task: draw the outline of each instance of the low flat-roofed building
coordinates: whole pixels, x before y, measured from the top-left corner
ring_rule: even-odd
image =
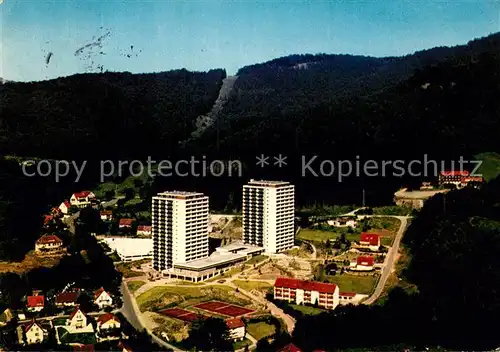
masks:
[[[132,238],[114,237],[109,238],[105,238],[104,241],[110,248],[112,250],[116,252],[122,261],[126,262],[139,260],[144,259],[151,259],[153,250],[153,243],[152,239],[145,238]]]
[[[220,247],[208,257],[184,263],[173,264],[173,268],[164,270],[163,274],[168,277],[181,279],[196,282],[203,281],[220,274],[228,270],[237,265],[244,263],[253,256],[260,254],[264,252],[264,248],[250,245],[246,245],[240,242],[235,242],[226,246]]]

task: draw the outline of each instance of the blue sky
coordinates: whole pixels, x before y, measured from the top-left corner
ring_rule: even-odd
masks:
[[[463,44],[472,39],[500,31],[500,1],[406,1],[402,0],[354,1],[288,1],[284,0],[248,1],[186,0],[126,1],[104,0],[4,0],[0,6],[0,77],[10,80],[27,81],[41,80],[83,72],[98,72],[101,68],[112,71],[155,72],[181,68],[203,71],[213,68],[225,68],[231,75],[242,66],[290,54],[303,53],[346,53],[379,56],[403,55],[435,46]],[[104,36],[99,45],[89,45],[76,55],[77,49],[95,42],[99,36]],[[45,59],[52,52],[48,65]]]

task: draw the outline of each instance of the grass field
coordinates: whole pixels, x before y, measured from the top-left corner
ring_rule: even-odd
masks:
[[[143,276],[145,274],[143,273],[135,270],[136,266],[138,266],[143,262],[139,261],[136,261],[138,262],[134,262],[120,263],[116,264],[116,269],[123,274],[123,277],[128,278]]]
[[[167,304],[187,302],[192,305],[202,301],[219,300],[244,306],[250,303],[248,300],[236,296],[235,289],[231,287],[222,285],[216,286],[201,286],[197,287],[179,286],[157,286],[141,294],[137,298],[137,303],[142,311],[150,310],[155,307],[161,307],[167,305]]]
[[[387,246],[392,246],[393,240],[395,238],[391,237],[382,237],[381,240],[381,244]]]
[[[275,332],[275,326],[267,323],[265,322],[259,322],[255,323],[251,323],[247,325],[247,330],[248,334],[249,334],[256,339],[259,340],[265,337],[273,335]]]
[[[237,341],[233,343],[233,348],[235,351],[239,349],[246,347],[244,346],[249,346],[253,343],[250,340],[245,338],[245,339],[241,341]]]
[[[315,315],[320,314],[325,312],[325,310],[319,308],[308,306],[291,304],[290,307],[297,311],[299,311],[306,315]]]
[[[378,278],[373,276],[360,276],[344,274],[343,275],[329,276],[328,277],[329,282],[334,283],[338,285],[341,292],[355,292],[361,294],[370,294],[373,290],[377,282]]]
[[[482,174],[485,180],[489,181],[495,178],[500,174],[500,154],[492,152],[485,152],[487,153],[482,153],[475,156],[476,160],[482,161],[481,165],[476,173]]]
[[[371,230],[387,230],[393,232],[397,232],[401,224],[400,220],[395,218],[387,217],[376,217],[368,219],[368,224]]]
[[[266,282],[251,281],[239,280],[234,280],[233,283],[237,286],[245,290],[251,291],[252,290],[266,290],[272,287],[272,285]]]
[[[127,284],[128,287],[131,293],[132,293],[136,292],[139,288],[146,284],[146,282],[138,280],[133,280],[135,281],[129,281]]]
[[[340,233],[332,231],[326,231],[311,229],[301,229],[298,234],[297,238],[308,241],[325,241],[331,239],[335,239],[340,236]],[[353,241],[359,241],[360,235],[358,234],[346,234],[346,239]]]

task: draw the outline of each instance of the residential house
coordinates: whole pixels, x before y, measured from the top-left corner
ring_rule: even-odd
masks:
[[[35,251],[40,253],[41,252],[48,252],[57,251],[61,249],[63,245],[63,242],[58,236],[45,234],[38,239],[35,244]]]
[[[299,348],[292,343],[290,343],[288,344],[282,348],[277,351],[279,352],[303,352]]]
[[[80,208],[84,208],[92,203],[92,201],[96,200],[96,197],[94,193],[90,191],[80,191],[82,192],[75,193],[71,196],[70,201],[71,205],[74,205]]]
[[[477,188],[479,188],[484,182],[484,178],[479,176],[468,176],[470,177],[466,177],[462,180],[461,187],[471,186]]]
[[[27,297],[26,306],[28,311],[31,312],[39,312],[43,310],[44,308],[45,296],[37,294],[32,295]]]
[[[94,330],[91,321],[79,307],[76,307],[68,319],[65,327],[69,333],[79,333],[94,332]]]
[[[101,310],[105,307],[107,307],[112,306],[113,302],[113,300],[110,294],[101,287],[101,288],[94,292],[94,302]]]
[[[133,224],[135,221],[135,219],[124,218],[119,220],[119,228],[123,229],[124,228],[131,228]]]
[[[102,333],[110,332],[117,329],[120,329],[121,325],[120,321],[115,315],[110,313],[106,313],[98,317],[97,322],[97,332]]]
[[[79,292],[74,291],[72,292],[67,292],[61,293],[56,295],[55,301],[55,305],[58,307],[72,307],[76,306],[78,297],[79,296]]]
[[[137,235],[140,236],[151,236],[152,234],[152,226],[143,225],[139,225],[137,228]]]
[[[95,349],[93,344],[71,344],[73,351],[84,352],[94,352],[95,350]]]
[[[356,228],[358,223],[355,219],[347,217],[343,217],[332,220],[328,220],[327,222],[329,226],[336,227],[347,227]]]
[[[462,171],[441,171],[438,178],[439,184],[439,185],[452,184],[459,186],[463,181],[463,179],[468,177],[469,176],[469,172],[464,170]]]
[[[45,215],[44,218],[44,226],[47,226],[51,224],[54,220],[54,216],[52,215]]]
[[[370,249],[372,251],[378,251],[380,247],[381,243],[380,241],[380,237],[378,234],[368,233],[363,232],[360,236],[360,246],[366,248]]]
[[[351,301],[355,298],[356,294],[355,292],[340,292],[339,294],[339,298],[341,303],[347,303]]]
[[[51,209],[51,213],[54,217],[58,217],[62,216],[62,213],[59,207],[55,207]]]
[[[231,318],[233,319],[228,319],[226,320],[226,324],[228,328],[229,334],[231,339],[235,341],[239,340],[243,340],[245,338],[246,330],[245,325],[241,318]]]
[[[354,263],[352,270],[361,271],[369,271],[373,270],[374,263],[375,259],[373,256],[359,256]]]
[[[285,300],[299,304],[316,304],[319,306],[329,309],[335,309],[339,303],[339,289],[337,285],[333,284],[316,282],[312,281],[307,281],[289,278],[277,278],[274,287],[274,299],[281,300]]]
[[[113,218],[113,214],[112,210],[103,210],[105,211],[100,211],[100,216],[101,220],[106,221],[111,221]]]
[[[33,319],[31,322],[20,324],[17,329],[18,339],[19,343],[23,345],[28,344],[28,345],[42,343],[48,335],[48,331],[44,328],[37,321]]]
[[[64,203],[63,201],[59,207],[60,211],[65,215],[67,215],[69,212],[70,206],[71,208],[71,203],[69,201],[65,200]]]

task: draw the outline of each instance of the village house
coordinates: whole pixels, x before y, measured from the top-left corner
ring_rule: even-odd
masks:
[[[43,310],[44,308],[45,297],[42,295],[40,295],[38,291],[34,291],[32,295],[27,297],[26,306],[27,310],[30,312],[39,312]]]
[[[466,179],[469,175],[469,172],[464,170],[465,171],[441,171],[438,177],[438,179],[439,185],[452,184],[456,185],[458,188],[463,181],[465,177]]]
[[[152,234],[152,226],[143,225],[139,225],[137,228],[137,235],[140,236],[151,236]]]
[[[100,211],[100,216],[101,220],[106,221],[111,221],[113,218],[113,214],[112,210],[103,210],[105,211]]]
[[[110,313],[106,313],[98,317],[97,322],[97,332],[102,335],[115,331],[118,329],[120,329],[121,325],[120,320],[115,315]],[[119,339],[120,335],[118,335]]]
[[[119,220],[119,228],[123,229],[124,228],[131,228],[135,220],[134,219],[124,218]]]
[[[34,319],[30,322],[21,324],[17,328],[18,340],[20,344],[24,345],[28,344],[29,345],[33,344],[42,343],[45,339],[49,332],[44,328]]]
[[[58,236],[45,234],[38,239],[35,244],[35,251],[40,253],[43,252],[48,252],[57,251],[61,249],[63,245],[63,242]]]
[[[92,344],[71,344],[73,351],[84,352],[94,352],[95,350],[94,345]]]
[[[50,225],[54,220],[54,216],[52,215],[44,215],[44,226]]]
[[[378,251],[380,247],[381,243],[380,240],[380,236],[377,234],[370,233],[366,233],[362,232],[360,236],[360,246],[366,248],[370,249],[370,251]]]
[[[335,309],[339,303],[339,289],[337,285],[333,284],[316,282],[312,281],[307,281],[289,278],[277,278],[274,287],[274,299],[281,300],[285,300],[299,304],[316,304],[327,309]]]
[[[372,256],[361,256],[357,257],[356,261],[351,263],[351,270],[360,271],[369,271],[373,270],[374,263],[374,259],[376,259]]]
[[[226,325],[227,325],[230,337],[233,341],[243,340],[245,338],[246,330],[245,325],[241,318],[234,318],[226,320]]]
[[[328,220],[327,223],[329,226],[336,227],[347,227],[356,228],[358,223],[356,219],[351,218],[347,217],[342,217],[340,218],[335,219],[331,220]]]
[[[356,294],[355,292],[340,292],[339,294],[339,298],[341,303],[346,303],[353,300],[355,298]]]
[[[56,295],[55,302],[56,307],[62,308],[63,307],[72,307],[76,306],[79,293],[80,292],[67,292],[61,293]]]
[[[91,321],[78,306],[72,313],[68,319],[65,327],[69,333],[93,333],[94,331]]]
[[[471,187],[479,188],[484,182],[484,178],[479,176],[468,176],[470,177],[465,177],[462,181],[460,185],[460,187],[473,186]]]
[[[71,195],[70,201],[71,205],[74,205],[80,208],[83,208],[91,204],[96,198],[95,194],[93,192],[89,191],[80,191],[82,192],[75,193]]]
[[[69,212],[70,206],[71,208],[71,203],[68,201],[66,200],[60,204],[59,207],[60,211],[65,215],[67,215]]]
[[[101,287],[101,288],[94,292],[94,303],[101,309],[112,306],[113,302],[113,300],[110,294],[104,290],[105,289]]]

